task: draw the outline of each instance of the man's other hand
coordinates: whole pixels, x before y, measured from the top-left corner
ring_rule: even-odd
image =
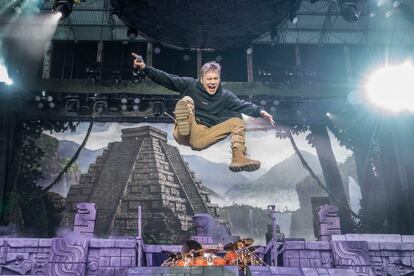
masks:
[[[145,64],[143,60],[142,56],[139,55],[133,52],[131,53],[134,58],[133,67],[139,70],[144,70],[146,65]]]
[[[261,110],[260,114],[262,118],[263,118],[267,121],[273,126],[275,126],[276,125],[273,119],[273,116],[269,114],[269,113],[264,110]]]

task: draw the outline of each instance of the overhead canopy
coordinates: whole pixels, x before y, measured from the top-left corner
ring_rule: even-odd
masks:
[[[143,1],[113,0],[112,4],[120,13],[122,21],[129,27],[137,30],[146,36],[169,45],[185,48],[200,48],[225,49],[250,43],[264,34],[275,29],[289,19],[290,15],[295,15],[300,6],[301,0],[236,0],[224,1],[220,0],[198,1],[179,0],[175,1]]]

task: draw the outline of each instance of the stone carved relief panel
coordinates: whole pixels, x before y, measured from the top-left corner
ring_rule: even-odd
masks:
[[[322,241],[331,240],[331,235],[340,235],[341,231],[340,220],[337,213],[339,209],[333,205],[326,205],[318,208],[317,212],[318,214],[318,239]]]
[[[371,266],[371,260],[368,248],[368,245],[366,241],[332,241],[331,243],[334,262],[335,268],[343,268],[352,269],[356,271],[360,275],[375,275]]]
[[[77,213],[75,216],[74,227],[74,231],[75,235],[81,235],[92,238],[94,234],[96,217],[96,207],[94,203],[78,203],[77,206]]]
[[[48,275],[52,276],[59,275],[67,275],[80,276],[84,275],[85,271],[88,251],[89,241],[85,240],[68,240],[57,238],[52,240],[51,251],[49,257]]]

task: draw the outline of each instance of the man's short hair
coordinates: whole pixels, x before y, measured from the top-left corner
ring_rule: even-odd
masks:
[[[212,61],[205,63],[200,69],[200,77],[202,78],[204,75],[205,74],[210,71],[214,71],[218,72],[219,75],[221,75],[221,68],[220,64],[214,61]]]

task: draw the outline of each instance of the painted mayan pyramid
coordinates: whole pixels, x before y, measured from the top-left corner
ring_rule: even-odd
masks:
[[[177,243],[190,236],[191,219],[194,214],[207,213],[215,217],[217,216],[217,207],[210,202],[209,193],[201,186],[201,182],[195,178],[194,172],[189,169],[188,164],[184,161],[177,148],[167,143],[167,134],[159,129],[149,126],[131,128],[122,130],[122,141],[110,143],[104,151],[89,168],[88,173],[81,175],[80,183],[71,187],[66,200],[67,214],[66,224],[73,225],[74,216],[76,211],[76,202],[92,202],[96,204],[97,212],[95,232],[97,236],[121,235],[136,236],[137,232],[137,211],[139,205],[142,209],[142,236],[147,243]]]

